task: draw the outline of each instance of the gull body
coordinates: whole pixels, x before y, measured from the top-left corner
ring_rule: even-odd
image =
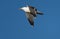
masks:
[[[36,8],[31,6],[28,6],[20,8],[20,9],[26,12],[26,15],[30,24],[34,26],[34,18],[35,18],[37,14],[43,15],[43,13],[42,12],[38,12]]]

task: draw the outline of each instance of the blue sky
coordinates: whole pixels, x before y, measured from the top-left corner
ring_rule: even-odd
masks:
[[[60,0],[28,0],[30,1],[24,0],[0,0],[0,39],[60,39]],[[18,9],[24,6],[25,6],[27,5],[23,2],[27,1],[29,4],[30,5],[36,7],[38,10],[43,12],[45,14],[42,16],[38,15],[37,17],[38,18],[34,20],[35,24],[34,28],[32,28],[27,19],[24,12]]]

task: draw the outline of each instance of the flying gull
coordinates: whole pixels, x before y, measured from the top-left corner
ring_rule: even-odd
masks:
[[[37,14],[43,15],[43,13],[38,11],[37,10],[35,7],[31,6],[28,6],[20,8],[20,9],[26,12],[26,15],[30,24],[33,26],[34,26],[34,17],[35,19]]]

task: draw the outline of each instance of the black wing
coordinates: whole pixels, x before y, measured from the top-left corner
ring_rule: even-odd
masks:
[[[31,14],[27,12],[26,15],[30,24],[34,26],[34,19],[33,21],[34,17],[32,14]]]

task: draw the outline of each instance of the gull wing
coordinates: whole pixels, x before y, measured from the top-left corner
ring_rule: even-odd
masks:
[[[42,15],[44,15],[43,12],[37,11],[37,14]]]
[[[34,19],[33,21],[34,17],[32,14],[31,14],[27,12],[26,15],[28,20],[30,24],[34,26]]]

